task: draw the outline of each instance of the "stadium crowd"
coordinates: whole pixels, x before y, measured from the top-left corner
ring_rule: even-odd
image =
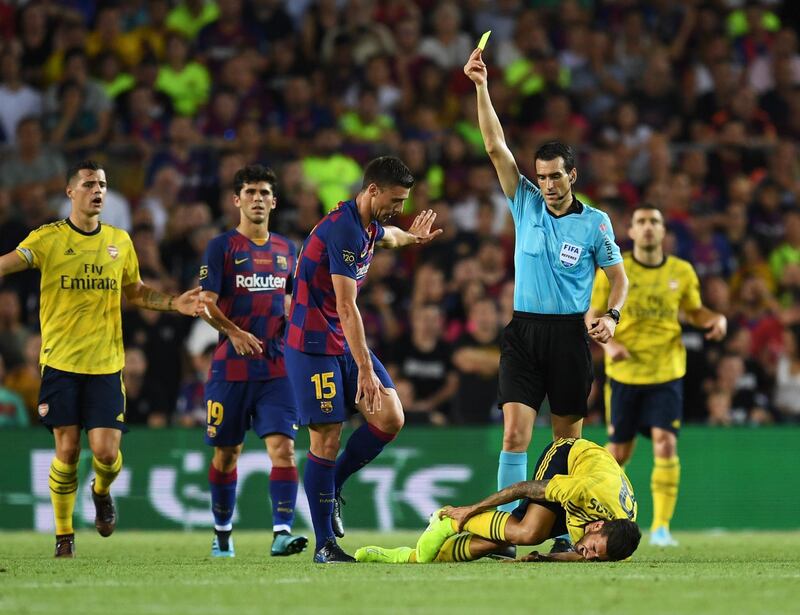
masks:
[[[364,164],[375,155],[398,154],[417,176],[406,214],[433,207],[444,234],[424,249],[377,252],[360,303],[370,347],[387,360],[410,424],[485,424],[502,419],[495,405],[500,335],[513,310],[513,223],[478,130],[473,86],[461,70],[481,32],[493,30],[486,52],[492,99],[521,172],[533,178],[533,153],[542,142],[557,139],[572,144],[579,155],[578,197],[609,213],[621,248],[626,249],[629,212],[641,201],[659,206],[668,222],[667,251],[692,262],[700,278],[705,305],[728,316],[731,331],[723,343],[708,343],[700,330],[684,330],[689,364],[685,392],[685,420],[716,425],[757,425],[800,421],[800,64],[797,3],[670,0],[461,0],[145,0],[113,2],[35,0],[0,2],[0,255],[12,250],[32,229],[67,215],[63,176],[68,162],[91,155],[106,165],[110,184],[102,220],[130,231],[146,285],[172,292],[196,286],[200,262],[209,239],[238,222],[231,191],[233,173],[245,164],[259,162],[277,170],[279,201],[269,227],[300,243],[326,211],[356,194]],[[129,309],[124,312],[128,422],[153,426],[205,424],[203,383],[217,335],[207,324],[166,313]],[[39,381],[38,272],[31,271],[0,281],[0,427],[35,422]],[[602,422],[602,351],[595,347],[597,379],[589,422]]]

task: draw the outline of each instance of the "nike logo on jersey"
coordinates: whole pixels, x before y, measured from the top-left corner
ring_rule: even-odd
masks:
[[[237,265],[238,265],[247,261],[250,258],[244,258],[242,259],[234,259],[234,263]]]

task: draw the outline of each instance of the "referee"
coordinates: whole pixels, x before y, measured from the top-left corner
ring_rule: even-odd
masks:
[[[579,202],[571,190],[577,175],[572,148],[557,142],[546,143],[536,153],[534,161],[538,186],[522,175],[508,146],[488,92],[487,70],[479,49],[474,49],[463,71],[476,85],[479,124],[486,149],[494,165],[502,188],[508,200],[516,230],[514,315],[504,332],[501,347],[499,382],[499,403],[504,415],[503,449],[499,456],[498,489],[527,479],[527,453],[537,412],[546,395],[549,399],[554,439],[581,437],[582,422],[587,413],[587,399],[593,377],[588,337],[603,343],[613,336],[627,292],[628,282],[609,218],[605,213]],[[602,267],[609,281],[608,311],[591,321],[588,333],[582,317],[589,307],[596,267]],[[499,508],[510,513],[518,503],[513,502]]]

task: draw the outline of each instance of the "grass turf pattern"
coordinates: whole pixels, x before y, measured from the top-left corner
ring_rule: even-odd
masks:
[[[488,560],[459,564],[398,565],[362,564],[321,566],[311,563],[311,551],[287,558],[270,558],[271,532],[235,531],[237,554],[232,560],[210,559],[211,532],[139,532],[122,530],[107,540],[85,530],[76,535],[77,559],[54,560],[52,536],[25,532],[0,533],[0,614],[122,615],[137,614],[243,615],[261,613],[319,613],[324,615],[363,613],[557,613],[670,614],[796,613],[800,594],[800,532],[768,533],[676,533],[681,546],[663,550],[648,546],[646,534],[633,561],[617,563],[552,564],[542,563],[506,564]],[[352,554],[359,545],[374,544],[390,547],[414,544],[418,533],[350,532],[340,543]]]

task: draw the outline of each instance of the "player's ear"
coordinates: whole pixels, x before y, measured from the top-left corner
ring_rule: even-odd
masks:
[[[576,182],[577,176],[577,170],[578,169],[574,168],[569,172],[570,179],[570,183],[573,184]]]
[[[273,196],[272,199],[272,203],[270,209],[275,209],[277,205],[277,197]]]

